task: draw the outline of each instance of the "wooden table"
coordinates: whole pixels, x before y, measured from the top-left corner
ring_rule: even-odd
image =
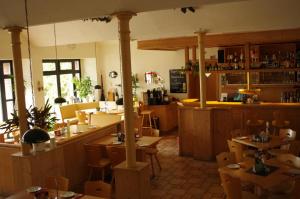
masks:
[[[281,184],[282,183],[290,181],[294,179],[294,178],[285,174],[284,173],[288,171],[290,167],[284,164],[280,163],[276,160],[272,159],[268,160],[267,160],[265,164],[278,167],[279,168],[267,176],[260,176],[253,173],[247,172],[248,170],[252,168],[254,164],[254,160],[249,160],[240,163],[241,167],[242,168],[236,169],[231,169],[225,166],[226,167],[219,168],[219,172],[222,173],[227,174],[231,176],[239,178],[240,180],[244,182],[248,182],[252,183],[256,185],[264,190],[268,190],[270,188]]]
[[[138,147],[152,147],[156,145],[162,138],[160,137],[143,136],[137,139],[139,140],[136,143]],[[98,144],[104,146],[112,145],[119,146],[125,146],[125,143],[119,144],[112,144],[117,141],[117,137],[110,135],[109,135],[101,138],[92,142],[91,144]]]
[[[287,141],[282,139],[278,136],[271,136],[271,140],[268,142],[263,143],[259,142],[256,142],[251,140],[251,136],[244,136],[242,137],[232,138],[232,141],[234,141],[241,144],[252,147],[256,148],[260,150],[266,150],[271,149],[276,147],[280,147],[280,146],[288,143]]]
[[[29,193],[25,190],[22,191],[8,197],[7,199],[33,199],[35,198],[34,195]],[[84,195],[81,197],[78,196],[78,199],[80,198],[81,199],[105,199],[101,197],[90,196],[88,195]],[[48,190],[49,192],[49,196],[54,197],[55,197],[56,194],[54,190]],[[72,197],[75,199],[76,199],[76,197]]]

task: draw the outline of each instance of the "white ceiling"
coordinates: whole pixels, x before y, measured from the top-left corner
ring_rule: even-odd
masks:
[[[204,0],[150,0],[116,0],[110,1],[96,0],[28,0],[30,14],[29,23],[35,26],[30,27],[31,40],[35,45],[42,46],[50,46],[54,45],[54,41],[53,24],[48,23],[63,21],[69,21],[65,22],[56,23],[57,41],[58,45],[111,40],[115,40],[118,36],[117,32],[118,28],[117,20],[113,19],[110,23],[100,22],[82,22],[81,18],[100,16],[122,10],[131,10],[139,13],[130,21],[131,31],[131,37],[138,40],[191,35],[199,28],[207,29],[211,33],[241,32],[250,31],[279,29],[296,28],[300,28],[300,0]],[[3,3],[9,7],[5,9],[0,5],[0,26],[17,25],[24,24],[24,12],[22,13],[22,0],[0,0],[1,5]],[[184,14],[180,12],[180,7],[190,6],[191,5],[198,7],[195,13],[188,12]],[[16,17],[10,13],[19,13]],[[60,7],[57,9],[58,2],[60,2]],[[37,24],[47,24],[45,25],[35,25]],[[11,5],[15,3],[16,6]]]

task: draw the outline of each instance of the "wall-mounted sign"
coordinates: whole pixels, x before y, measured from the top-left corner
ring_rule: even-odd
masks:
[[[172,69],[169,71],[170,77],[170,93],[186,93],[187,91],[186,74],[185,70],[181,69]]]

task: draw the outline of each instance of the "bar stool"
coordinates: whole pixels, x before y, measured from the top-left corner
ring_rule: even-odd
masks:
[[[152,122],[151,115],[153,112],[152,110],[144,110],[144,104],[143,102],[139,102],[139,112],[142,117],[142,131],[144,134],[144,129],[150,129],[150,133],[151,137],[153,135],[152,128],[152,127],[157,128],[157,126],[155,120],[153,121],[154,126],[152,126]],[[145,119],[149,120],[148,121],[147,123],[150,125],[145,124]]]
[[[265,121],[263,120],[256,120],[250,119],[246,121],[247,130],[248,134],[255,134],[260,133],[261,129],[262,131],[264,126]]]
[[[272,120],[272,124],[273,130],[274,135],[278,135],[278,134],[281,128],[282,129],[286,129],[290,128],[290,121],[284,120],[284,114],[280,113],[280,111],[274,111],[273,114],[274,120]]]

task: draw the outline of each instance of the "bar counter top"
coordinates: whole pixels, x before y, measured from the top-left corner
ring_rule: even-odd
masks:
[[[206,103],[208,107],[275,107],[294,108],[300,108],[300,103],[285,103],[267,102],[262,102],[250,104],[245,104],[241,102],[229,102],[211,101],[207,101]],[[185,99],[187,100],[182,100],[181,103],[185,106],[199,107],[200,106],[200,102],[199,101],[195,101],[191,99]]]

